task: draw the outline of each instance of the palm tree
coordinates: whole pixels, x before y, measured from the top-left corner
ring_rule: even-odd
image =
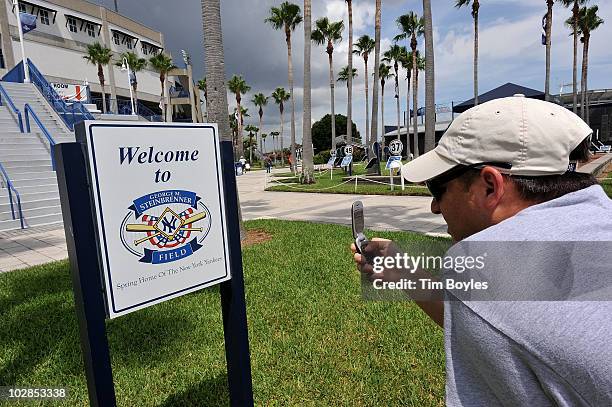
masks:
[[[100,44],[101,43],[96,42],[87,46],[87,55],[82,57],[92,64],[97,66],[98,72],[98,76],[102,91],[102,110],[104,114],[107,111],[106,106],[105,79],[103,67],[109,64],[112,57],[112,53],[111,49],[107,48]]]
[[[273,146],[274,162],[275,166],[277,163],[276,142],[276,138],[280,135],[280,132],[276,131],[273,131],[269,133],[272,137]]]
[[[433,24],[431,6],[431,0],[423,0],[424,19],[425,57],[425,144],[425,153],[435,148],[435,124],[436,120],[435,103],[435,88],[434,65],[433,30]]]
[[[254,95],[252,102],[255,106],[259,108],[258,110],[259,118],[259,128],[262,129],[262,121],[264,110],[263,112],[263,107],[267,105],[269,97],[268,97],[261,93],[259,93]]]
[[[234,158],[238,157],[237,151],[238,129],[238,120],[235,118],[237,117],[236,113],[236,109],[235,108],[234,113],[235,114],[230,114],[228,115],[229,119],[229,124],[232,134],[232,143],[234,147]]]
[[[207,107],[207,114],[210,121],[218,124],[221,140],[226,141],[232,141],[232,137],[229,126],[228,109],[228,104],[225,79],[224,52],[223,48],[222,33],[220,10],[220,0],[201,0],[203,33],[204,33],[205,66],[210,90],[211,102]],[[238,193],[236,192],[239,222],[240,226],[240,237],[243,241],[246,237],[246,233],[242,221],[241,211]]]
[[[293,76],[292,54],[291,41],[291,34],[302,21],[301,11],[299,6],[285,1],[278,7],[271,7],[270,12],[270,16],[265,21],[271,24],[274,29],[279,30],[284,30],[288,54],[288,78],[291,100],[291,155],[295,158],[295,141],[296,143],[295,114],[294,83]],[[281,140],[282,143],[282,135]]]
[[[573,112],[577,115],[577,84],[578,50],[578,37],[579,39],[578,30],[578,21],[580,10],[580,6],[585,4],[587,0],[560,0],[565,7],[572,7],[572,17],[565,22],[573,29],[573,80],[572,84],[573,100]]]
[[[198,88],[199,89],[204,92],[205,106],[207,113],[208,111],[208,94],[206,78],[205,76],[204,78],[199,80],[197,84]],[[208,121],[208,116],[207,119]]]
[[[242,141],[243,119],[242,109],[241,104],[242,95],[247,93],[251,88],[246,82],[243,77],[238,75],[234,75],[228,82],[228,87],[231,92],[235,95],[237,105],[237,109],[239,113],[237,126],[238,130],[238,141],[237,145],[238,149],[238,155],[243,157],[244,153]]]
[[[165,83],[166,77],[169,71],[176,68],[171,58],[162,53],[160,53],[149,59],[149,62],[155,71],[159,72],[160,76],[161,88],[161,99],[163,102],[163,115],[166,119],[166,111],[165,88]]]
[[[396,21],[401,33],[397,35],[394,39],[396,42],[401,40],[410,38],[410,47],[412,51],[413,67],[413,130],[415,141],[414,157],[418,157],[419,153],[418,144],[418,131],[417,116],[418,98],[417,65],[417,49],[418,43],[417,38],[424,34],[424,19],[418,17],[416,13],[410,12],[399,17]]]
[[[383,54],[383,61],[387,63],[392,63],[394,68],[395,76],[395,93],[397,112],[397,139],[400,140],[400,132],[401,128],[400,117],[400,101],[399,76],[399,65],[402,61],[406,59],[408,53],[406,47],[395,44],[390,47],[390,49]],[[407,145],[407,155],[411,154],[410,153],[410,147],[408,142]]]
[[[344,82],[348,84],[349,77],[348,74],[348,66],[344,66],[338,73],[337,81],[340,82]],[[357,69],[353,67],[352,72],[352,78],[354,78],[358,76]]]
[[[348,8],[349,35],[348,42],[348,53],[347,82],[348,93],[347,106],[347,131],[346,129],[347,140],[352,140],[352,83],[353,75],[348,75],[348,72],[353,72],[353,21],[352,4],[352,0],[345,0],[347,4]]]
[[[248,142],[249,150],[249,163],[252,164],[253,162],[252,158],[253,150],[253,140],[252,142],[253,137],[253,133],[257,133],[259,132],[259,128],[250,124],[246,126],[245,126],[244,130],[249,133],[249,144]],[[255,146],[257,142],[257,140],[256,139],[255,142]]]
[[[455,6],[458,8],[465,6],[469,6],[471,1],[472,5],[472,9],[471,13],[474,20],[474,40],[473,63],[473,72],[474,80],[473,84],[474,88],[474,104],[478,106],[478,65],[479,43],[479,0],[455,0],[456,2]]]
[[[341,21],[330,23],[328,17],[323,17],[316,21],[316,29],[312,33],[312,39],[316,44],[321,45],[327,44],[326,51],[328,55],[329,65],[330,95],[331,103],[331,132],[332,136],[331,151],[335,151],[336,147],[335,118],[335,97],[334,92],[335,84],[333,66],[333,54],[334,48],[333,44],[342,40],[342,32],[344,29],[344,23]]]
[[[366,115],[365,142],[366,146],[370,146],[371,142],[369,135],[370,126],[369,117],[369,89],[368,64],[368,60],[369,54],[373,51],[375,46],[375,42],[372,38],[367,35],[362,35],[358,40],[354,47],[353,54],[361,55],[364,61],[365,74],[364,79],[365,86],[366,110]]]
[[[283,116],[284,110],[284,102],[290,99],[290,95],[285,89],[281,87],[277,87],[271,96],[275,99],[275,103],[279,105],[280,116],[281,120],[280,127],[280,138],[281,160],[281,166],[284,166],[283,134],[284,124]]]
[[[311,131],[312,122],[311,117],[312,113],[311,104],[311,38],[312,34],[311,13],[311,0],[304,0],[304,80],[303,111],[302,160],[302,175],[303,173],[302,182],[306,184],[310,184],[315,182],[314,173],[314,155]],[[297,168],[297,160],[295,160]]]
[[[375,5],[375,52],[374,75],[373,88],[372,111],[372,120],[370,138],[375,143],[378,139],[378,105],[379,101],[378,86],[379,78],[379,69],[375,69],[380,65],[380,54],[381,32],[381,0],[376,0]],[[378,166],[376,170],[380,170]]]
[[[266,151],[265,141],[268,135],[266,133],[262,133],[260,136],[260,141],[261,149],[262,155],[264,151]]]
[[[383,132],[382,137],[382,144],[383,150],[385,145],[385,140],[384,133],[385,135],[384,116],[384,92],[386,80],[394,76],[391,72],[391,67],[383,63],[379,64],[379,74],[381,89],[381,119]]]
[[[123,65],[123,61],[126,60],[133,75],[133,81],[131,77],[131,83],[134,94],[134,101],[135,109],[138,110],[138,103],[137,86],[138,86],[136,74],[145,68],[147,64],[147,60],[138,56],[138,55],[133,52],[125,52],[120,55],[120,60],[115,65],[120,67]]]
[[[400,62],[402,68],[406,70],[407,91],[406,92],[406,118],[405,122],[407,129],[409,127],[411,118],[410,113],[410,96],[412,73],[413,67],[412,52],[408,52],[406,49],[406,53]]]
[[[545,100],[548,101],[550,100],[550,76],[551,54],[551,44],[552,26],[553,10],[554,0],[546,0],[547,7],[546,22],[545,26],[546,44],[546,63],[545,86]]]
[[[589,7],[581,7],[578,20],[579,32],[582,36],[581,41],[583,45],[582,76],[581,85],[581,116],[589,125],[590,118],[589,118],[587,94],[588,88],[588,58],[591,33],[604,23],[603,19],[597,15],[598,10],[598,6],[596,5]]]

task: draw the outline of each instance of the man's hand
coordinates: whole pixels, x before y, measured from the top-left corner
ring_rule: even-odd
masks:
[[[385,269],[380,272],[374,272],[373,262],[375,258],[379,257],[382,258],[389,256],[394,256],[399,250],[391,240],[378,238],[374,238],[364,246],[362,246],[362,254],[358,253],[355,244],[351,244],[351,248],[357,268],[361,273],[371,281],[375,279],[381,279],[385,281],[397,281],[399,278],[399,273],[395,268],[389,269]]]
[[[357,253],[355,243],[351,244],[351,250],[358,269],[364,277],[371,281],[378,279],[389,282],[398,281],[403,278],[408,278],[417,280],[420,278],[432,278],[429,274],[419,270],[416,273],[404,272],[395,268],[383,268],[382,272],[374,272],[374,262],[376,257],[394,257],[399,251],[398,247],[390,240],[377,238],[373,238],[365,247],[362,247],[362,254]],[[444,304],[442,300],[442,293],[439,289],[434,292],[430,290],[414,290],[414,293],[406,293],[412,296],[419,307],[427,314],[441,327],[443,327]],[[384,263],[379,260],[377,264],[383,265]]]

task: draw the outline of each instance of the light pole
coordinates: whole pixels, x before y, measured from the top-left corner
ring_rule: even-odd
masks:
[[[132,115],[136,115],[136,114],[133,95],[131,79],[132,72],[131,71],[130,66],[126,57],[125,58],[124,56],[122,65],[121,70],[123,72],[127,71],[128,75],[128,86],[130,94],[131,106],[131,113]]]
[[[21,20],[21,15],[19,7],[19,3],[18,0],[13,0],[13,5],[16,11],[17,22],[19,37],[22,56],[22,60],[24,72],[24,83],[29,83],[30,81],[29,68],[27,63],[27,59],[25,53],[23,31]]]

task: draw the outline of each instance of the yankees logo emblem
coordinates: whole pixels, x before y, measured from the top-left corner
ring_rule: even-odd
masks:
[[[190,191],[176,190],[167,190],[148,194],[134,200],[121,225],[121,242],[126,249],[134,255],[140,257],[139,261],[147,263],[160,264],[172,262],[189,256],[202,247],[202,243],[210,231],[211,223],[210,212],[196,193]],[[136,238],[132,237],[137,233],[141,235]]]

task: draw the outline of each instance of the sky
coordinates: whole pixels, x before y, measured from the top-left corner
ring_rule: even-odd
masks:
[[[541,45],[541,20],[546,11],[546,0],[484,0],[480,6],[479,67],[479,94],[509,82],[544,91],[545,77],[545,47]],[[242,75],[253,90],[242,98],[251,115],[244,123],[258,125],[257,109],[251,102],[253,94],[261,92],[269,96],[278,85],[288,89],[287,70],[287,50],[283,32],[277,31],[264,22],[271,7],[280,5],[281,0],[221,0],[223,36],[227,80],[234,74]],[[459,103],[473,97],[473,21],[469,8],[456,9],[453,0],[433,0],[432,5],[434,36],[436,103]],[[173,56],[177,65],[182,64],[181,49],[185,49],[191,54],[196,80],[205,74],[200,0],[147,0],[145,9],[142,1],[118,0],[119,12],[163,33],[167,49]],[[612,47],[608,44],[612,34],[612,0],[592,0],[590,4],[599,4],[599,14],[606,22],[592,35],[589,56],[589,85],[591,89],[612,88]],[[571,91],[573,43],[570,30],[563,24],[572,12],[556,3],[553,14],[551,77],[551,93],[558,93],[565,83],[564,92]],[[312,77],[312,122],[330,112],[329,65],[325,47],[313,45],[311,65]],[[334,74],[348,63],[348,20],[345,0],[312,0],[312,22],[325,15],[333,21],[344,19],[343,41],[334,47]],[[382,29],[381,52],[388,50],[398,32],[396,18],[412,10],[422,16],[422,2],[417,0],[382,0]],[[297,140],[301,140],[301,129],[304,31],[301,24],[292,35],[294,68]],[[374,37],[375,0],[353,0],[354,40],[364,34]],[[362,135],[365,129],[365,88],[363,59],[354,55],[353,66],[358,69],[358,76],[353,82],[353,119]],[[264,111],[263,133],[278,130],[280,118],[277,105],[271,100]],[[397,123],[392,80],[385,87],[385,125]],[[336,113],[346,114],[347,89],[339,83],[336,88],[335,107]],[[406,107],[406,73],[400,69],[400,96],[402,112]],[[290,106],[288,102],[285,113],[285,146],[289,145],[289,126]],[[424,106],[424,74],[419,77],[419,106]],[[370,99],[372,88],[374,57],[372,53],[369,64]],[[95,0],[100,4],[113,8],[113,0]],[[235,106],[235,96],[228,94],[229,107]],[[419,50],[424,48],[424,39],[419,38]],[[579,48],[579,62],[583,52]]]

